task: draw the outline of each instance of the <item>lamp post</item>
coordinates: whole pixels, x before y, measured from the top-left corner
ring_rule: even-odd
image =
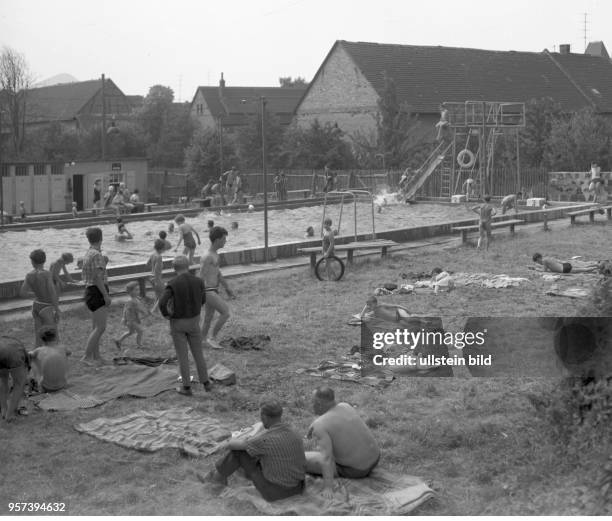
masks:
[[[2,144],[3,146],[2,137],[2,117],[3,111],[0,107],[0,228],[4,229],[4,203],[3,182],[4,184],[3,177],[4,171],[2,167]]]
[[[105,76],[106,75],[102,74],[101,79],[101,89],[102,119],[101,138],[102,160],[106,160],[106,119],[105,96]]]

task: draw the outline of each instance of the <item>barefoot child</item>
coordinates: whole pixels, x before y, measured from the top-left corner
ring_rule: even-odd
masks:
[[[488,250],[491,236],[491,227],[492,217],[497,214],[493,206],[489,204],[491,199],[489,195],[483,196],[484,204],[472,208],[472,211],[479,215],[479,239],[476,247],[480,250],[483,239],[486,244],[486,250]]]
[[[193,234],[197,237],[198,245],[201,245],[200,237],[193,227],[189,224],[185,223],[185,218],[181,213],[174,218],[179,228],[178,230],[180,235],[179,241],[175,249],[175,253],[183,242],[184,246],[183,254],[188,257],[191,266],[193,259],[195,252],[196,245]]]
[[[34,269],[26,275],[25,280],[20,290],[19,294],[23,298],[33,294],[34,298],[32,308],[32,313],[34,321],[35,346],[39,345],[40,339],[40,330],[43,325],[55,325],[59,319],[59,305],[58,296],[51,272],[44,269],[44,265],[46,261],[46,255],[43,250],[38,249],[31,252],[30,257],[32,265]]]
[[[219,294],[219,285],[223,286],[226,292],[231,299],[236,298],[223,277],[219,269],[219,260],[218,251],[225,245],[228,233],[223,227],[213,227],[209,235],[211,245],[209,251],[202,257],[199,277],[204,281],[206,294],[205,313],[204,320],[202,326],[202,336],[205,342],[215,349],[222,349],[222,346],[218,343],[217,338],[218,333],[230,316],[229,308],[227,304]],[[219,317],[213,329],[212,336],[208,338],[209,332],[215,312],[219,312]]]
[[[155,240],[154,247],[154,252],[150,257],[146,265],[151,268],[152,274],[150,280],[156,295],[156,300],[151,309],[151,313],[158,306],[159,300],[163,293],[165,286],[162,279],[163,269],[163,263],[162,252],[164,251],[165,247],[164,241],[160,238]]]
[[[75,260],[71,253],[62,253],[60,258],[50,264],[49,270],[52,276],[55,287],[58,295],[67,288],[69,284],[79,284],[72,277],[67,270],[66,265],[71,263]],[[60,272],[63,272],[64,277],[68,280],[64,281],[61,277]]]
[[[334,255],[334,249],[335,245],[334,240],[334,231],[331,227],[332,225],[332,221],[329,217],[324,220],[324,227],[322,241],[322,250],[323,258],[328,259]],[[332,273],[332,269],[331,264],[326,262],[327,277],[331,280],[335,280],[335,274]]]
[[[46,326],[41,333],[42,346],[38,347],[29,353],[33,376],[38,386],[39,392],[50,392],[57,391],[66,387],[67,383],[67,378],[66,378],[68,366],[67,359],[67,353],[65,347],[58,344],[56,330],[52,327]]]
[[[142,348],[142,339],[144,332],[144,328],[141,322],[141,318],[145,315],[150,313],[138,296],[139,286],[137,281],[131,281],[126,286],[126,290],[130,298],[126,303],[123,310],[122,323],[129,329],[122,336],[114,341],[118,349],[121,349],[121,342],[135,333],[137,334],[136,338],[137,348]]]

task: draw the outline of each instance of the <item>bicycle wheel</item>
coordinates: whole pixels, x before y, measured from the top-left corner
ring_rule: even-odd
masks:
[[[315,274],[318,279],[322,281],[330,280],[333,281],[337,281],[341,279],[345,270],[345,266],[341,259],[335,256],[332,256],[328,258],[322,258],[315,264]]]

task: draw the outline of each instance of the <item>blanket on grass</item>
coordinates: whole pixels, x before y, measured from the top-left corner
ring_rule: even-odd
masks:
[[[67,388],[53,393],[43,394],[31,397],[42,410],[68,411],[80,408],[90,408],[122,396],[151,397],[175,387],[177,374],[176,369],[169,369],[161,367],[149,367],[132,364],[121,366],[104,366],[97,369],[93,373],[69,377],[69,384]]]
[[[317,367],[309,368],[301,368],[296,371],[297,374],[305,374],[311,376],[353,382],[383,388],[389,385],[394,377],[392,371],[379,369],[362,371],[362,367],[360,361],[321,361]]]
[[[323,489],[323,479],[307,476],[305,492],[301,495],[270,503],[264,500],[248,480],[241,477],[231,477],[231,485],[225,489],[220,497],[234,501],[245,501],[253,505],[258,513],[268,515],[298,515],[302,516],[337,515],[405,515],[411,512],[434,496],[433,490],[419,477],[400,475],[376,468],[367,479],[335,479],[337,487],[333,500],[325,500],[321,493]]]
[[[220,442],[227,439],[231,436],[231,432],[214,419],[203,416],[188,408],[157,411],[140,411],[120,418],[101,418],[85,423],[73,425],[78,432],[88,434],[101,440],[114,443],[123,447],[149,452],[170,448],[175,448],[194,456],[208,456],[217,450]]]
[[[252,336],[226,337],[220,343],[225,346],[243,350],[261,350],[271,341],[270,336],[261,334]]]

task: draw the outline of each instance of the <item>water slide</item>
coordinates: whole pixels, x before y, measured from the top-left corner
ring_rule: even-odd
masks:
[[[452,143],[445,146],[445,143],[440,143],[434,150],[420,168],[416,172],[411,179],[408,179],[407,186],[403,188],[404,199],[407,201],[413,199],[417,191],[435,170],[444,159],[446,154],[451,147]]]

